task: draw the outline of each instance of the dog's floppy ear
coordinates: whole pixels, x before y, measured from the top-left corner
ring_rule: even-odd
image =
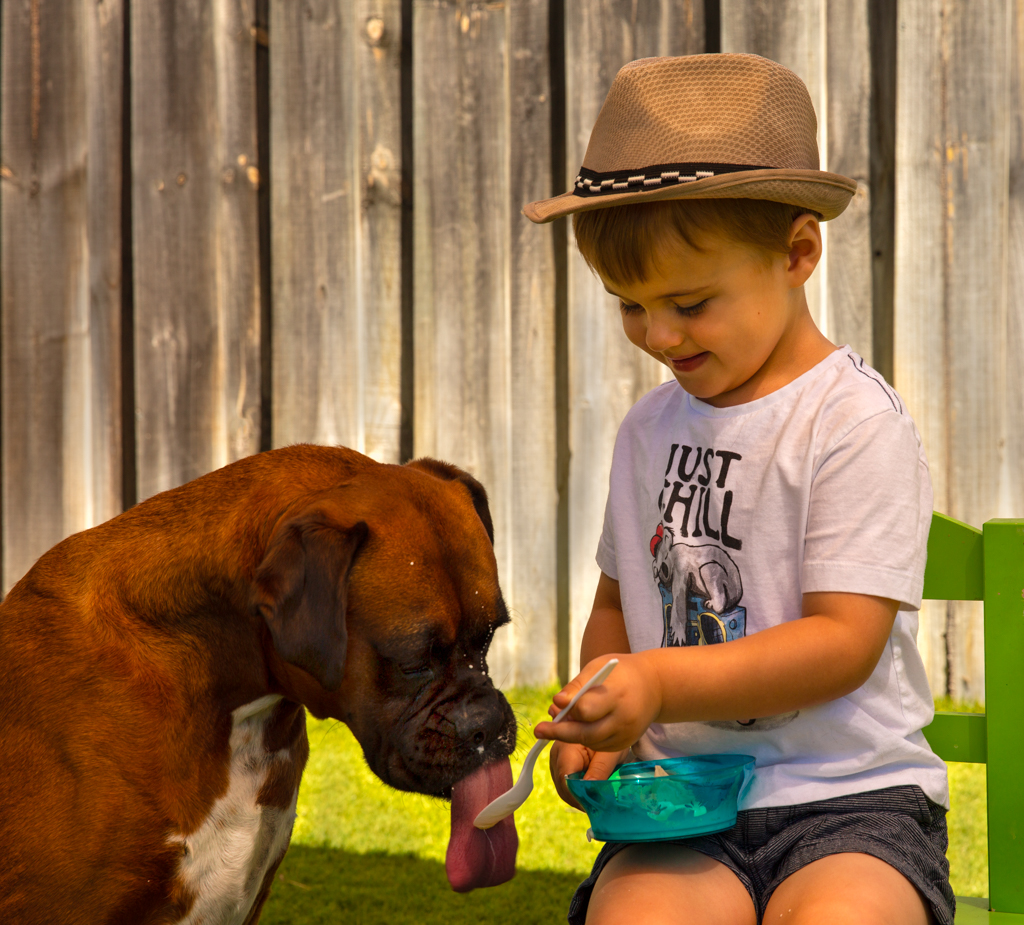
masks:
[[[439,478],[450,481],[459,481],[469,490],[474,507],[485,528],[492,546],[494,542],[494,530],[488,504],[487,494],[482,484],[467,472],[451,464],[430,458],[426,457],[407,462],[408,466],[423,470]]]
[[[327,691],[336,691],[343,681],[347,642],[346,605],[349,572],[357,551],[369,530],[364,521],[347,528],[338,525],[320,510],[314,509],[284,522],[274,531],[255,576],[255,605],[269,628],[276,651],[284,660],[306,671]]]

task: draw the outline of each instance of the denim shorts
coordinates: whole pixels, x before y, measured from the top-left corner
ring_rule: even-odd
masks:
[[[786,879],[805,865],[830,855],[849,852],[864,853],[885,861],[914,885],[930,907],[938,925],[954,925],[955,899],[948,879],[946,809],[930,801],[918,786],[900,786],[793,806],[772,807],[740,811],[735,827],[718,833],[673,841],[725,864],[738,876],[754,902],[759,925],[772,892]],[[628,844],[609,842],[603,847],[588,878],[579,886],[571,901],[568,918],[570,925],[583,925],[591,893],[605,864]]]

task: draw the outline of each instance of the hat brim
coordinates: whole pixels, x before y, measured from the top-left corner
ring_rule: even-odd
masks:
[[[823,221],[833,219],[843,212],[857,190],[856,181],[844,176],[823,171],[790,169],[763,169],[723,174],[669,187],[592,196],[579,196],[571,192],[527,204],[521,212],[534,223],[546,223],[569,214],[631,203],[683,199],[714,199],[719,198],[767,200],[802,207],[822,215]]]

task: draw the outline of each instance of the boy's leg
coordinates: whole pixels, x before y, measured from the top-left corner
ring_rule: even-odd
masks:
[[[763,919],[764,925],[854,925],[935,925],[931,909],[917,890],[899,871],[880,859],[863,853],[840,853],[812,862],[787,878],[775,890],[767,905]]]
[[[586,921],[587,925],[664,925],[756,925],[756,916],[753,901],[740,879],[724,864],[690,849],[670,844],[636,844],[623,849],[608,862],[599,876],[590,899]]]

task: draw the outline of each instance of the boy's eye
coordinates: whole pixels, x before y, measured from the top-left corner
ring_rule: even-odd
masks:
[[[687,306],[673,305],[678,313],[685,316],[691,316],[696,315],[703,311],[708,302],[708,298],[702,301],[693,305]]]
[[[702,312],[705,308],[709,300],[706,299],[698,303],[688,306],[673,304],[673,308],[680,314],[684,316],[693,316]],[[619,301],[620,311],[624,314],[633,314],[644,310],[642,306],[636,303],[628,303],[620,299]]]

